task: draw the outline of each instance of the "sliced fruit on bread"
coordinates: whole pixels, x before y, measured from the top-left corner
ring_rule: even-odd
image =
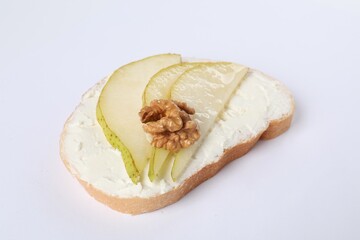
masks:
[[[117,149],[108,142],[109,138],[98,122],[96,111],[101,93],[109,81],[109,77],[100,82],[83,95],[81,102],[65,124],[60,143],[61,157],[66,166],[92,196],[99,201],[118,211],[131,214],[138,214],[155,210],[176,202],[194,188],[217,173],[226,164],[240,157],[250,150],[259,139],[271,139],[285,132],[290,126],[294,110],[294,101],[292,95],[283,84],[256,70],[250,69],[236,88],[235,86],[224,108],[209,128],[199,146],[191,155],[178,177],[173,181],[171,174],[174,158],[167,158],[164,164],[158,172],[158,177],[151,181],[148,176],[149,162],[142,163],[140,167],[134,166],[139,175],[132,177],[123,159],[124,152]],[[194,61],[191,59],[180,59],[180,61],[187,62]],[[130,102],[126,109],[133,107]],[[139,97],[141,105],[141,92]],[[138,135],[145,133],[139,131]],[[149,81],[152,76],[147,76]],[[137,112],[141,106],[137,106]],[[172,64],[177,64],[177,60]]]

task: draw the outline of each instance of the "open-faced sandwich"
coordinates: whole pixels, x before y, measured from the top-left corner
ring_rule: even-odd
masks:
[[[93,197],[99,201],[118,211],[131,214],[138,214],[156,210],[177,201],[201,183],[213,176],[225,165],[248,152],[259,139],[271,139],[286,131],[290,126],[294,110],[294,101],[292,95],[284,85],[261,72],[242,65],[228,62],[218,62],[184,58],[176,54],[163,54],[146,58],[121,67],[87,91],[83,96],[81,102],[65,124],[60,143],[61,157],[67,168]]]

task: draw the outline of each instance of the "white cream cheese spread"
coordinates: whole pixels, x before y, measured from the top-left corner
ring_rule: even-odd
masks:
[[[73,174],[106,194],[123,198],[141,197],[143,198],[155,196],[169,191],[182,183],[205,166],[219,160],[224,150],[246,141],[260,134],[266,130],[271,120],[279,119],[291,113],[292,103],[292,96],[281,83],[256,70],[251,70],[230,100],[226,108],[208,134],[201,146],[192,158],[188,166],[176,183],[171,180],[170,171],[164,170],[164,177],[151,183],[147,176],[147,167],[144,171],[141,182],[136,185],[132,183],[126,172],[120,152],[112,147],[107,141],[101,128],[96,119],[96,107],[101,90],[108,79],[105,79],[93,87],[83,95],[81,102],[69,119],[62,142],[62,150],[65,157]],[[172,163],[168,163],[164,168],[169,168]]]

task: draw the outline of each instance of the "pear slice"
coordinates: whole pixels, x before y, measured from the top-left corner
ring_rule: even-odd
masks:
[[[155,175],[151,176],[154,179],[156,175],[157,176],[160,170],[168,156],[172,154],[167,150],[162,148],[157,148],[155,151],[154,158],[153,173]],[[149,173],[149,177],[150,179],[150,174]]]
[[[248,68],[238,64],[221,62],[222,63],[211,63],[200,65],[189,70],[179,77],[172,87],[171,92],[171,99],[187,103],[187,104],[195,109],[194,119],[198,125],[201,138],[194,144],[187,148],[181,150],[176,154],[173,166],[170,174],[175,182],[182,173],[188,164],[190,159],[199,147],[201,143],[214,123],[218,115],[222,112],[234,91],[248,72]]]
[[[173,65],[163,69],[158,72],[153,76],[151,78],[145,88],[143,95],[143,105],[149,105],[152,100],[159,99],[170,99],[170,91],[172,86],[179,76],[189,69],[201,64],[197,62],[192,62],[190,63],[181,63]]]
[[[147,85],[143,94],[143,106],[150,105],[150,102],[155,99],[169,99],[170,95],[170,91],[173,84],[178,78],[182,74],[186,71],[202,63],[194,62],[191,63],[182,63],[170,66],[161,70],[152,77]],[[170,152],[167,150],[158,148],[154,148],[154,153],[150,160],[148,176],[152,182],[158,174],[164,162],[167,158]]]
[[[171,155],[169,151],[165,149],[159,148],[153,148],[153,155],[151,155],[149,167],[148,176],[150,180],[150,181],[154,181],[154,180],[158,175],[158,174],[166,159]]]
[[[167,67],[181,62],[181,56],[174,54],[163,54],[150,57],[131,63],[119,68],[110,76],[99,97],[97,109],[97,118],[99,123],[103,129],[105,135],[110,144],[121,152],[126,170],[129,176],[134,183],[138,182],[141,174],[151,154],[151,145],[147,140],[139,118],[138,113],[142,106],[142,102],[141,97],[145,87],[152,76],[160,70]]]

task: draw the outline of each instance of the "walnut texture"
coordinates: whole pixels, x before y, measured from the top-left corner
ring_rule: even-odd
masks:
[[[186,103],[170,100],[159,99],[161,100],[153,100],[150,104],[150,106],[143,107],[139,113],[140,118],[142,123],[144,123],[143,127],[144,131],[152,135],[152,146],[159,148],[164,148],[172,152],[178,152],[180,149],[188,147],[194,143],[200,138],[200,134],[197,128],[197,124],[191,119],[190,115],[194,114],[195,110],[187,105]]]

